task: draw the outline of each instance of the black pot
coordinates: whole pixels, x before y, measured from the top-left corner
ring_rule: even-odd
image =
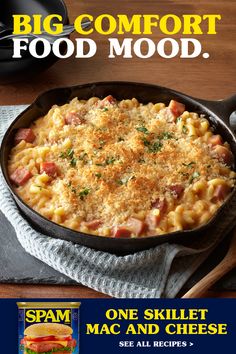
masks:
[[[206,115],[214,129],[218,133],[230,144],[233,153],[236,158],[236,138],[232,129],[229,124],[229,117],[232,111],[236,110],[236,95],[228,99],[220,101],[208,101],[194,98],[167,88],[158,86],[139,83],[123,82],[100,82],[65,88],[60,88],[51,90],[42,94],[23,112],[18,116],[10,126],[7,131],[2,142],[1,151],[1,166],[5,180],[18,206],[27,219],[39,230],[44,233],[53,237],[71,241],[80,244],[96,249],[106,251],[117,254],[126,254],[150,248],[165,242],[172,242],[186,244],[193,241],[194,238],[200,238],[207,233],[212,233],[219,228],[223,229],[229,227],[228,215],[236,216],[236,187],[213,218],[206,224],[193,230],[180,231],[159,236],[125,239],[91,235],[71,230],[48,220],[27,206],[14,192],[7,171],[8,158],[16,130],[22,127],[27,127],[36,119],[46,114],[53,104],[63,105],[75,97],[86,100],[94,96],[102,98],[110,94],[114,96],[117,100],[136,98],[143,103],[154,102],[163,102],[168,104],[171,99],[175,99],[185,104],[188,110]]]
[[[22,58],[18,59],[12,59],[13,51],[12,39],[7,41],[0,41],[0,83],[10,83],[28,79],[53,65],[58,59],[54,54],[50,54],[48,57],[40,59],[35,58],[27,51],[23,52]],[[29,0],[25,1],[13,0],[0,0],[0,21],[9,28],[13,28],[13,21],[12,14],[25,14],[29,15],[36,14],[42,14],[42,18],[44,18],[48,15],[53,14],[58,14],[62,16],[64,26],[69,23],[67,10],[63,0]],[[5,33],[6,34],[11,34],[11,30]],[[4,36],[3,32],[0,36]]]

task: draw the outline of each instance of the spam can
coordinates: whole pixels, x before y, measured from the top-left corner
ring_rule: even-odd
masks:
[[[76,302],[18,302],[18,331],[19,335],[18,346],[18,354],[79,354],[79,309],[80,303]]]

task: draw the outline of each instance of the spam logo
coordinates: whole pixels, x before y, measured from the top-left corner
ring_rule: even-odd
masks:
[[[25,312],[25,321],[29,323],[71,323],[71,309],[27,309]]]

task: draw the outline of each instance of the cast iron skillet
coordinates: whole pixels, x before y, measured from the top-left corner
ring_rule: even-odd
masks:
[[[182,93],[177,92],[173,90],[158,86],[140,83],[122,82],[99,82],[71,87],[54,89],[44,93],[37,98],[25,111],[18,116],[10,126],[7,131],[2,142],[1,151],[1,166],[5,180],[19,208],[29,221],[38,229],[44,233],[54,237],[75,242],[96,249],[106,251],[117,254],[126,254],[149,248],[165,242],[172,242],[185,243],[194,238],[212,232],[217,228],[222,227],[227,217],[228,212],[233,210],[236,217],[236,193],[235,188],[231,194],[223,205],[218,211],[215,217],[210,220],[207,224],[191,231],[180,231],[166,235],[131,239],[118,239],[91,235],[80,232],[74,231],[56,224],[43,217],[26,205],[14,192],[7,171],[8,156],[14,140],[14,136],[16,129],[23,127],[27,127],[36,119],[46,114],[53,104],[63,105],[75,97],[82,99],[88,99],[94,96],[102,98],[110,94],[119,100],[136,97],[139,101],[144,103],[153,102],[163,102],[168,104],[171,99],[175,99],[185,104],[187,110],[205,114],[209,119],[216,132],[222,135],[223,139],[229,142],[234,156],[236,156],[236,138],[229,124],[229,117],[232,111],[236,110],[236,95],[228,99],[216,102],[193,98]]]
[[[9,83],[30,78],[34,75],[37,74],[53,65],[58,59],[52,52],[48,57],[41,59],[34,58],[28,51],[23,52],[21,59],[12,59],[13,49],[12,40],[0,41],[0,83]],[[41,14],[43,18],[51,14],[58,14],[62,16],[64,26],[69,23],[66,6],[63,0],[29,0],[25,1],[15,0],[0,0],[0,21],[9,28],[12,28],[13,24],[13,14],[26,14],[30,15],[37,14]],[[6,34],[12,34],[11,30]],[[55,22],[59,22],[56,19]],[[5,34],[1,34],[2,37]]]

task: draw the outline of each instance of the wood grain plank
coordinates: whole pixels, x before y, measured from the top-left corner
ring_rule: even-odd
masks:
[[[80,285],[76,286],[52,285],[31,285],[24,284],[18,285],[14,284],[0,284],[0,298],[109,298],[109,296],[95,291],[86,287]],[[201,298],[236,298],[236,291],[214,291],[210,290],[201,295]]]
[[[34,285],[23,284],[19,285],[13,284],[0,284],[0,298],[108,298],[109,296],[95,291],[86,287],[80,285],[76,286],[54,285]]]

